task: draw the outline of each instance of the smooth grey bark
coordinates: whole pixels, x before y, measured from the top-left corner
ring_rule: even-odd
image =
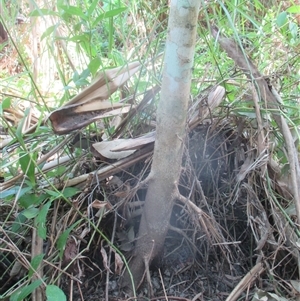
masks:
[[[168,230],[170,218],[177,190],[177,184],[180,176],[184,142],[186,133],[188,103],[190,94],[191,76],[195,46],[197,21],[200,4],[200,0],[172,0],[170,4],[170,11],[165,55],[161,95],[157,110],[157,118],[156,139],[151,170],[148,180],[148,189],[133,258],[130,263],[130,269],[134,279],[135,289],[140,285],[145,273],[145,267],[149,266],[153,259],[159,259],[162,254],[165,238]],[[126,270],[122,283],[122,287],[132,292],[131,278]]]

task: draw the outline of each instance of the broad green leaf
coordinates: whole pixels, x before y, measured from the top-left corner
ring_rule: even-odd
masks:
[[[85,79],[90,75],[90,71],[88,67],[87,69],[83,70],[81,74],[80,75],[80,79]]]
[[[287,22],[287,14],[284,10],[284,12],[282,12],[277,16],[276,23],[279,26],[277,27],[281,27],[284,26]]]
[[[0,195],[1,198],[6,198],[12,196],[18,196],[18,199],[22,196],[28,192],[32,190],[32,188],[31,186],[29,187],[20,188],[20,186],[15,186],[10,189],[3,192],[1,190]]]
[[[82,32],[82,28],[83,22],[81,21],[73,25],[74,31],[77,32]]]
[[[126,7],[122,7],[120,8],[111,10],[102,14],[97,17],[93,23],[93,27],[94,27],[100,23],[103,19],[113,17],[121,13],[126,10],[128,9]]]
[[[19,153],[19,160],[23,173],[28,176],[30,180],[32,185],[36,184],[35,183],[35,162],[34,160],[36,156],[35,154],[30,154],[22,151],[22,152]]]
[[[18,233],[26,221],[28,219],[21,213],[23,212],[19,213],[12,225],[11,230],[12,232],[17,233]]]
[[[47,301],[67,301],[65,293],[57,286],[55,285],[47,285],[46,289],[46,293]]]
[[[77,72],[76,79],[74,75],[73,77],[73,80],[76,86],[79,87],[83,85],[85,85],[90,84],[88,83],[90,82],[85,79],[90,75],[90,71],[87,67],[87,69],[83,70],[81,74],[79,76]]]
[[[79,192],[79,189],[78,189],[74,187],[67,187],[62,191],[62,195],[66,198],[69,198],[74,196],[75,195]]]
[[[29,279],[31,278],[34,272],[34,270],[35,272],[42,261],[44,256],[44,254],[38,254],[40,255],[36,255],[31,261],[31,266],[29,270],[28,275]]]
[[[79,72],[78,74],[77,70],[75,70],[73,76],[73,81],[76,82],[79,78]]]
[[[59,250],[59,256],[61,260],[63,255],[63,254],[67,240],[71,231],[80,223],[80,221],[79,219],[76,223],[71,226],[60,235],[57,241],[57,247]]]
[[[39,212],[39,209],[35,207],[31,207],[33,208],[29,208],[22,211],[22,213],[27,219],[31,219],[37,216]]]
[[[31,206],[37,203],[37,202],[39,198],[39,196],[35,194],[25,194],[25,195],[19,198],[19,205],[26,209]]]
[[[288,7],[286,11],[289,13],[293,13],[298,14],[300,13],[300,5],[292,5],[294,6],[290,6],[289,9]]]
[[[92,60],[91,61],[88,66],[88,68],[93,76],[95,76],[101,64],[101,60],[97,57]]]
[[[43,205],[38,214],[35,220],[35,225],[37,228],[38,236],[42,238],[42,239],[46,239],[46,220],[47,214],[52,203],[53,202],[49,201],[47,203]]]
[[[23,207],[24,208],[28,208],[33,205],[39,205],[49,196],[45,194],[38,195],[36,194],[26,194],[19,198],[19,205]]]
[[[298,32],[298,28],[299,28],[297,24],[293,22],[290,22],[289,25],[289,29],[291,34],[294,39],[297,39]]]
[[[11,98],[9,97],[7,97],[3,99],[1,104],[0,104],[2,108],[2,109],[6,109],[10,108],[11,104]]]
[[[27,153],[23,151],[19,153],[19,160],[21,167],[22,170],[24,174],[27,174],[29,169],[30,169],[31,159],[30,155]]]
[[[45,189],[45,191],[47,194],[55,199],[61,197],[61,193],[58,191],[59,192],[47,189]]]
[[[88,81],[84,79],[79,79],[79,80],[75,82],[76,87],[79,87],[84,86],[89,84],[89,81]]]
[[[42,284],[42,280],[38,279],[39,280],[36,280],[30,284],[26,286],[24,286],[19,289],[11,295],[10,300],[11,301],[21,301],[25,299],[28,296],[37,288]]]

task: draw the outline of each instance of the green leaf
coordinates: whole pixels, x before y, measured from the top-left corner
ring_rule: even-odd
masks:
[[[121,13],[126,10],[128,9],[125,7],[120,7],[122,8],[114,9],[99,15],[95,20],[96,21],[94,21],[92,26],[94,27],[100,23],[103,19],[113,17]]]
[[[32,188],[31,186],[29,187],[20,188],[20,186],[16,186],[12,188],[3,192],[1,190],[0,195],[1,198],[6,198],[12,196],[18,196],[18,198],[19,198],[28,192],[32,190]]]
[[[69,41],[78,42],[76,43],[89,42],[90,40],[90,35],[88,34],[83,33],[85,34],[76,35],[69,39]]]
[[[91,17],[91,16],[95,9],[99,1],[100,0],[94,0],[90,6],[87,11],[87,16],[90,17]]]
[[[28,169],[30,164],[31,159],[28,153],[27,153],[23,151],[19,153],[19,160],[21,167],[22,170],[24,174],[27,174]]]
[[[47,189],[45,189],[45,192],[50,196],[54,198],[52,199],[55,199],[61,197],[61,193],[58,191],[59,192]]]
[[[95,76],[101,64],[101,62],[100,58],[97,57],[92,60],[90,62],[88,66],[88,68],[93,76]]]
[[[80,87],[85,86],[89,84],[89,81],[88,81],[84,79],[79,79],[79,80],[75,82],[76,87]]]
[[[19,198],[19,205],[26,209],[33,205],[40,205],[44,200],[48,198],[48,195],[44,194],[39,195],[33,194],[26,194]]]
[[[73,76],[73,80],[76,86],[78,87],[89,84],[89,83],[90,82],[85,79],[90,75],[90,71],[87,67],[87,69],[83,70],[81,74],[80,75],[75,71]]]
[[[30,13],[29,12],[29,17],[35,17],[49,15],[55,16],[59,16],[60,15],[56,12],[52,10],[48,9],[37,9],[35,10]]]
[[[67,240],[71,231],[79,224],[80,220],[79,219],[76,223],[71,226],[60,235],[57,241],[57,247],[59,250],[59,256],[61,260],[63,255],[63,254]]]
[[[23,215],[24,216],[28,219],[31,219],[37,216],[39,212],[39,209],[35,207],[30,208],[26,209],[21,212]]]
[[[37,255],[33,258],[32,258],[31,262],[31,266],[28,272],[28,274],[29,280],[31,278],[34,272],[34,270],[35,272],[42,261],[44,256],[44,254],[39,254]]]
[[[84,69],[80,75],[80,79],[85,79],[90,75],[90,71],[88,67],[87,69]]]
[[[30,180],[33,185],[35,184],[35,163],[34,158],[37,155],[33,154],[32,155],[23,151],[22,150],[19,154],[19,160],[23,173],[28,176]]]
[[[42,239],[46,239],[46,220],[47,214],[52,203],[53,202],[49,201],[47,203],[43,205],[39,212],[35,220],[35,225],[37,228],[38,236],[42,238]]]
[[[50,26],[50,27],[46,29],[46,31],[42,34],[41,39],[42,40],[47,37],[51,35],[56,29],[58,27],[57,23],[56,25]]]
[[[22,226],[23,226],[27,219],[22,213],[23,212],[19,213],[12,225],[11,230],[12,232],[17,233],[19,232]]]
[[[59,7],[63,10],[68,14],[73,15],[74,15],[78,16],[85,20],[87,20],[88,19],[86,15],[83,12],[81,8],[73,6],[70,5],[70,6],[63,5]]]
[[[47,285],[46,289],[46,293],[47,301],[66,301],[66,295],[64,293],[58,286],[54,285]]]
[[[39,198],[39,196],[35,194],[25,194],[25,195],[19,198],[19,205],[26,209],[31,206],[37,203],[37,201]]]
[[[298,29],[298,25],[296,23],[292,22],[290,22],[289,25],[289,29],[291,34],[294,39],[297,39]]]
[[[297,14],[300,13],[300,5],[296,5],[292,6],[286,9],[288,10],[285,10],[289,13],[293,13]]]
[[[23,136],[22,131],[25,120],[26,120],[29,113],[29,108],[26,108],[24,112],[24,115],[20,122],[18,124],[17,131],[16,129],[15,135],[19,142],[23,147],[25,147],[24,144]]]
[[[22,287],[12,294],[10,298],[10,301],[21,301],[25,299],[28,296],[37,288],[42,284],[42,280],[41,279],[37,279],[39,280],[36,280],[30,284],[26,286]]]
[[[59,177],[63,175],[66,171],[66,166],[58,166],[57,168],[48,172],[47,171],[47,176],[50,177]]]
[[[11,98],[9,97],[7,97],[3,99],[1,105],[2,109],[6,109],[10,108],[11,104]]]
[[[79,191],[80,190],[74,187],[67,187],[63,190],[62,194],[65,198],[74,197],[72,196],[76,195]]]
[[[277,16],[276,23],[279,26],[277,27],[281,27],[284,26],[287,22],[287,14],[284,10],[284,12],[282,12]]]

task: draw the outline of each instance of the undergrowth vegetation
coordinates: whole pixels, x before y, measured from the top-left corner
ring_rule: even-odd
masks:
[[[117,288],[120,275],[126,269],[135,241],[146,188],[143,182],[150,170],[155,128],[155,115],[162,75],[162,64],[168,17],[168,1],[65,1],[56,2],[30,1],[2,3],[0,21],[7,36],[0,44],[1,137],[0,210],[0,299],[21,300],[106,300],[123,296]],[[274,117],[279,116],[286,121],[293,144],[299,152],[300,107],[299,35],[300,5],[286,1],[203,1],[200,9],[189,113],[189,136],[183,161],[180,191],[184,196],[176,202],[170,225],[170,236],[167,240],[163,275],[151,274],[155,282],[141,289],[140,295],[171,295],[193,300],[296,300],[300,294],[299,236],[300,200],[295,197],[287,139]],[[99,117],[81,127],[76,126],[95,116],[61,111],[68,102],[97,82],[100,76],[104,82],[97,86],[113,106],[95,110]],[[217,41],[223,37],[232,38],[242,53],[247,65],[256,67],[276,99],[279,108],[268,105],[264,95],[257,93],[255,80]],[[110,87],[109,80],[124,72],[125,81]],[[294,158],[299,166],[299,156]],[[176,273],[169,266],[176,266]]]

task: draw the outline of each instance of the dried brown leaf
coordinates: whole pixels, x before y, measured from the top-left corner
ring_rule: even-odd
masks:
[[[134,150],[139,149],[144,146],[154,142],[156,133],[154,132],[150,132],[152,133],[149,133],[140,137],[132,139],[127,139],[121,140],[120,144],[119,144],[110,151],[115,152],[125,150]]]
[[[70,237],[67,241],[63,256],[63,265],[65,266],[69,264],[78,254],[78,251],[76,242],[74,238],[72,237]]]
[[[121,257],[118,253],[115,252],[115,273],[118,275],[120,275],[124,265],[124,263]]]
[[[107,253],[104,247],[103,246],[103,242],[102,240],[101,246],[101,250],[100,250],[102,257],[103,264],[105,269],[110,273],[112,273],[112,272],[109,267],[108,264],[108,258]]]
[[[112,206],[110,205],[111,204],[105,201],[100,201],[96,199],[97,200],[95,200],[91,203],[91,207],[96,209],[100,209],[105,208],[109,210],[112,209]]]
[[[130,108],[122,103],[112,103],[108,100],[112,93],[113,93],[120,87],[139,69],[140,65],[138,62],[134,62],[125,67],[120,67],[103,72],[94,82],[61,108],[50,114],[49,118],[52,123],[52,126],[55,133],[60,134],[65,134],[77,129],[81,128],[93,122],[98,119],[117,115],[127,113]]]
[[[93,146],[93,147],[98,153],[101,157],[108,159],[112,159],[117,160],[125,158],[129,156],[135,152],[135,150],[129,150],[117,152],[111,150],[113,149],[123,142],[127,140],[123,139],[117,139],[119,140],[107,141],[103,141],[98,143],[94,143]]]
[[[102,103],[97,100],[93,100],[93,103],[89,103],[71,106],[54,111],[49,117],[52,124],[53,129],[55,133],[60,134],[65,134],[77,129],[79,129],[91,123],[100,119],[114,116],[127,113],[131,108],[121,103],[117,103],[113,104],[107,101]]]

